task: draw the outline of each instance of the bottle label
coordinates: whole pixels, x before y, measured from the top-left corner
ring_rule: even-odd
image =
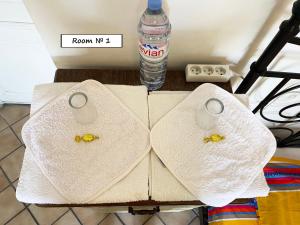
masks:
[[[163,45],[147,44],[140,41],[139,44],[139,51],[141,56],[145,59],[151,61],[158,61],[166,57],[168,53],[168,43],[166,43]]]
[[[166,28],[165,26],[156,26],[155,28],[151,26],[145,25],[143,23],[142,28],[143,32],[146,34],[153,35],[157,34],[157,35],[161,34],[165,32]]]

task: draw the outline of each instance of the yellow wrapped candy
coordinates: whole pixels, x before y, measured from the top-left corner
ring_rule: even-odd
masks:
[[[97,135],[86,133],[88,134],[81,135],[83,136],[77,135],[75,137],[75,142],[79,143],[80,141],[87,142],[91,142],[97,139],[99,139],[99,136],[95,136]]]
[[[225,139],[225,137],[218,134],[213,134],[208,137],[206,137],[203,139],[204,143],[212,142],[215,143],[219,142]]]

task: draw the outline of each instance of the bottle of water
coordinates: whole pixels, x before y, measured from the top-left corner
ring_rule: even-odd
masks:
[[[168,49],[169,35],[171,30],[171,26],[169,20],[167,16],[164,12],[162,8],[162,0],[148,0],[148,7],[143,14],[138,25],[139,39],[140,65],[140,77],[141,83],[147,86],[148,90],[156,90],[160,88],[163,84],[165,80],[166,73],[167,67]]]

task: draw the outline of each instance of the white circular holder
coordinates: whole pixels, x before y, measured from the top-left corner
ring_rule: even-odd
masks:
[[[88,97],[85,93],[81,92],[74,92],[69,98],[69,104],[72,109],[72,113],[76,121],[81,124],[89,124],[93,122],[97,119],[97,111],[95,107],[91,101],[89,101]]]
[[[224,109],[224,105],[222,101],[216,98],[210,98],[203,104],[199,104],[196,114],[196,119],[199,126],[200,127],[205,130],[210,130],[214,128],[217,122],[219,116],[223,113]]]

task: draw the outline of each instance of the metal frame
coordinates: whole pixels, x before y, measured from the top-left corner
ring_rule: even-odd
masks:
[[[298,0],[293,3],[292,15],[289,19],[282,22],[278,32],[259,58],[257,61],[252,63],[250,67],[250,70],[245,78],[236,91],[235,94],[245,94],[249,90],[259,77],[282,78],[281,82],[263,99],[253,111],[253,113],[259,112],[262,117],[268,121],[283,124],[300,122],[300,111],[297,115],[291,116],[284,115],[285,110],[295,107],[300,106],[300,102],[286,106],[277,113],[284,119],[280,120],[270,119],[264,115],[264,109],[272,100],[280,96],[296,89],[300,89],[300,84],[287,89],[281,90],[283,86],[287,84],[292,79],[300,79],[300,73],[268,71],[267,68],[273,60],[286,44],[300,45],[300,38],[296,37],[300,30],[300,0]],[[274,130],[287,130],[291,133],[289,136],[283,139],[277,138],[278,147],[300,147],[300,131],[296,132],[288,128],[282,127],[271,128]]]

